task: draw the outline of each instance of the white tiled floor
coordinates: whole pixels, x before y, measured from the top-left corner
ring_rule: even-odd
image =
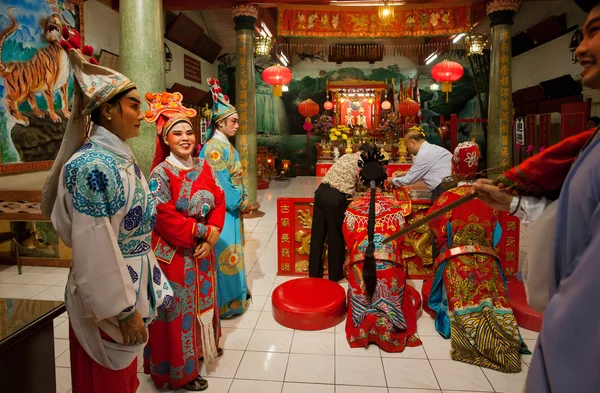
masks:
[[[268,190],[258,192],[264,217],[244,221],[247,240],[245,247],[248,283],[253,293],[253,304],[243,316],[222,322],[223,336],[219,345],[226,350],[218,363],[207,370],[203,365],[201,373],[209,382],[208,392],[224,393],[440,393],[521,392],[531,356],[524,357],[523,371],[519,374],[505,374],[449,360],[450,342],[441,338],[435,330],[432,319],[425,315],[418,322],[418,332],[424,344],[421,348],[407,348],[403,354],[389,354],[372,345],[367,349],[350,349],[345,338],[344,323],[322,332],[295,331],[281,326],[273,320],[270,294],[274,288],[290,278],[276,276],[276,199],[284,193],[299,196],[304,192],[303,187],[315,188],[314,179],[307,178],[303,183],[272,182]],[[16,267],[0,267],[0,296],[54,300],[62,300],[68,269],[36,267],[24,267],[22,276],[17,276]],[[57,393],[69,393],[71,389],[68,343],[68,322],[65,314],[55,321],[55,344]],[[140,386],[138,392],[173,392],[168,389],[157,390],[147,375],[139,372]],[[538,333],[522,331],[526,343],[533,349]],[[419,289],[420,285],[416,282],[412,284]]]

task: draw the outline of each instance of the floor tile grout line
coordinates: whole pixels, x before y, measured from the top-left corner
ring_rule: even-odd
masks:
[[[430,367],[435,379],[436,379],[436,382],[440,391],[443,391],[439,380],[434,368],[431,362],[431,359],[430,359],[424,346],[423,347],[423,351],[424,349],[427,358],[428,364],[429,362]]]

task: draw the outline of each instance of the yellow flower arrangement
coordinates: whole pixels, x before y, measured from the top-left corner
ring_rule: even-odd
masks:
[[[339,140],[347,140],[350,135],[350,128],[347,127],[343,125],[340,125],[329,130],[329,137],[330,141],[335,142]]]

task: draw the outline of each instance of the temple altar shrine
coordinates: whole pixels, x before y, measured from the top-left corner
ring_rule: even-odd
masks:
[[[313,203],[312,195],[320,182],[321,178],[315,177],[303,177],[292,180],[288,188],[277,200],[277,251],[277,272],[281,275],[308,275],[308,257],[310,253],[310,238],[312,221]],[[402,243],[402,258],[407,262],[409,278],[414,279],[427,279],[433,277],[433,262],[431,252],[432,237],[429,229],[426,225],[406,234]],[[498,252],[506,279],[513,279],[518,270],[520,221],[516,218],[504,212],[501,216],[502,237],[498,247]],[[387,193],[386,196],[395,200],[400,204],[404,212],[406,225],[424,217],[431,206],[430,193],[421,181],[414,186],[397,189],[392,193]],[[323,256],[325,267],[327,259],[327,250]]]

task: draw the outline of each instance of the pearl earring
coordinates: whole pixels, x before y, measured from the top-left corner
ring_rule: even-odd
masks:
[[[106,118],[110,121],[111,119],[110,115],[109,117]]]

